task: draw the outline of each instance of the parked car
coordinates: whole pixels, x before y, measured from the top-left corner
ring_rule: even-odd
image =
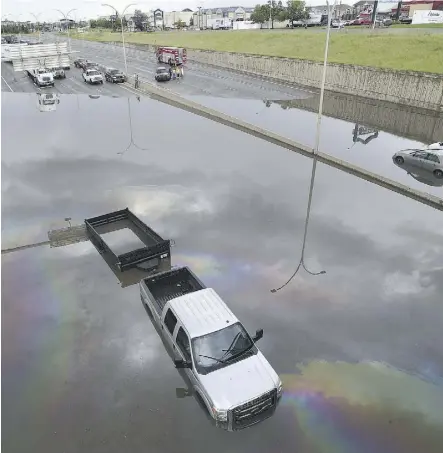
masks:
[[[121,71],[117,69],[113,68],[106,68],[105,71],[105,77],[106,81],[114,83],[124,83],[126,80],[126,75]]]
[[[399,166],[406,164],[430,171],[437,178],[443,178],[443,147],[439,149],[435,149],[428,147],[425,149],[409,149],[400,151],[394,154],[393,159],[395,163]]]
[[[92,69],[86,69],[83,73],[83,78],[85,83],[96,84],[103,84],[103,77],[101,73],[96,69]]]
[[[74,59],[74,64],[76,68],[81,68],[84,61],[85,63],[87,60],[83,58],[79,58],[75,60]]]
[[[99,66],[98,63],[90,61],[86,61],[83,65],[83,69],[85,70],[90,69],[94,69],[99,70],[98,67]]]
[[[83,60],[79,62],[79,68],[83,69],[83,71],[86,71],[88,69],[98,69],[98,64],[94,62],[86,60]]]
[[[397,164],[394,159],[395,166],[396,164],[400,169],[404,171],[411,177],[417,181],[426,185],[434,187],[443,187],[443,178],[439,178],[435,176],[432,172],[428,170],[418,166],[409,164],[407,162],[403,162],[401,165]]]
[[[438,142],[431,144],[424,149],[433,150],[443,151],[443,142]]]
[[[387,27],[392,25],[393,23],[392,19],[388,18],[384,17],[386,18],[377,17],[379,18],[376,18],[375,25],[381,27],[379,26]]]
[[[158,67],[155,74],[155,80],[158,81],[167,81],[171,80],[171,74],[168,68],[161,66],[163,67]]]
[[[332,20],[331,21],[331,27],[334,28],[344,28],[345,24],[345,23],[339,20],[334,19]]]
[[[63,68],[61,67],[57,67],[55,68],[51,68],[50,72],[51,71],[52,72],[54,79],[59,79],[66,78],[66,74]]]
[[[403,24],[411,24],[412,22],[412,18],[407,15],[403,15],[399,17],[399,22]]]

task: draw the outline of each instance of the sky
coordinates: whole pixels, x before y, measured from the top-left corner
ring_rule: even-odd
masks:
[[[75,19],[93,18],[113,11],[110,8],[102,6],[102,2],[98,0],[9,0],[2,0],[1,5],[1,18],[9,15],[8,19],[25,21],[30,20],[35,20],[32,14],[37,15],[40,21],[54,21],[60,19],[60,14],[54,10],[59,9],[65,13],[65,14],[75,7],[77,9],[69,16]],[[137,2],[137,6],[132,6],[128,8],[127,12],[132,12],[135,8],[145,10],[160,8],[166,11],[182,10],[185,8],[190,8],[195,11],[199,5],[205,8],[224,6],[232,6],[237,4],[243,6],[253,6],[261,1],[257,0],[247,0],[236,3],[231,0],[179,0],[163,1],[157,0],[153,1]],[[121,12],[132,1],[128,0],[107,0]],[[325,0],[307,0],[306,4],[311,6],[321,4],[325,4]]]

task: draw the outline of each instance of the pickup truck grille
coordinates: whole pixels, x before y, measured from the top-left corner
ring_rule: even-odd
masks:
[[[230,411],[229,417],[232,422],[232,429],[235,430],[245,428],[261,421],[271,416],[276,407],[277,399],[277,391],[275,389],[257,398],[239,406]]]

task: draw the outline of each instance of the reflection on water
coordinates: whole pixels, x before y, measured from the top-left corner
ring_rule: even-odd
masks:
[[[326,116],[366,125],[366,126],[425,143],[431,143],[440,141],[443,134],[443,117],[441,113],[373,100],[360,98],[343,94],[327,92],[324,97],[323,114]],[[318,110],[319,100],[317,95],[307,98],[284,100],[266,101],[267,106],[276,103],[284,109],[301,109],[316,113]]]
[[[353,132],[353,142],[356,143],[361,143],[365,145],[369,143],[371,141],[378,137],[379,133],[379,131],[373,128],[367,127],[363,125],[355,124],[355,126]]]
[[[316,452],[323,453],[335,452],[340,453],[407,453],[430,452],[441,453],[443,442],[443,387],[422,380],[380,363],[362,363],[358,364],[340,363],[312,362],[299,368],[300,374],[282,376],[284,388],[282,404],[291,410],[296,425],[303,433]]]
[[[40,112],[46,112],[55,111],[57,108],[57,106],[60,102],[60,98],[58,94],[54,93],[45,93],[39,92],[41,93],[36,93],[37,103],[38,108]]]
[[[393,163],[398,167],[405,171],[410,177],[424,184],[435,187],[443,187],[443,178],[439,178],[434,175],[432,171],[426,169],[421,167],[415,166],[409,163],[405,162],[402,164],[397,163],[393,158]]]
[[[375,104],[340,96],[339,98],[329,97],[325,102],[321,130],[320,151],[415,189],[429,193],[438,197],[442,197],[441,189],[426,185],[395,170],[391,160],[392,152],[409,147],[422,147],[424,143],[437,142],[439,136],[443,136],[443,118],[436,112],[425,113],[390,105],[389,108],[379,103]],[[313,147],[316,134],[316,120],[318,108],[318,100],[316,96],[304,99],[284,100],[250,100],[233,98],[227,99],[208,96],[188,96],[188,99],[268,130],[309,147]]]

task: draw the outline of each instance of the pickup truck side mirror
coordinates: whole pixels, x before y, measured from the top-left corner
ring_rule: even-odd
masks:
[[[252,338],[254,342],[256,342],[262,338],[263,336],[263,329],[258,329],[256,332],[255,336]]]
[[[181,360],[174,360],[174,364],[176,368],[192,368],[192,363],[187,361]]]

